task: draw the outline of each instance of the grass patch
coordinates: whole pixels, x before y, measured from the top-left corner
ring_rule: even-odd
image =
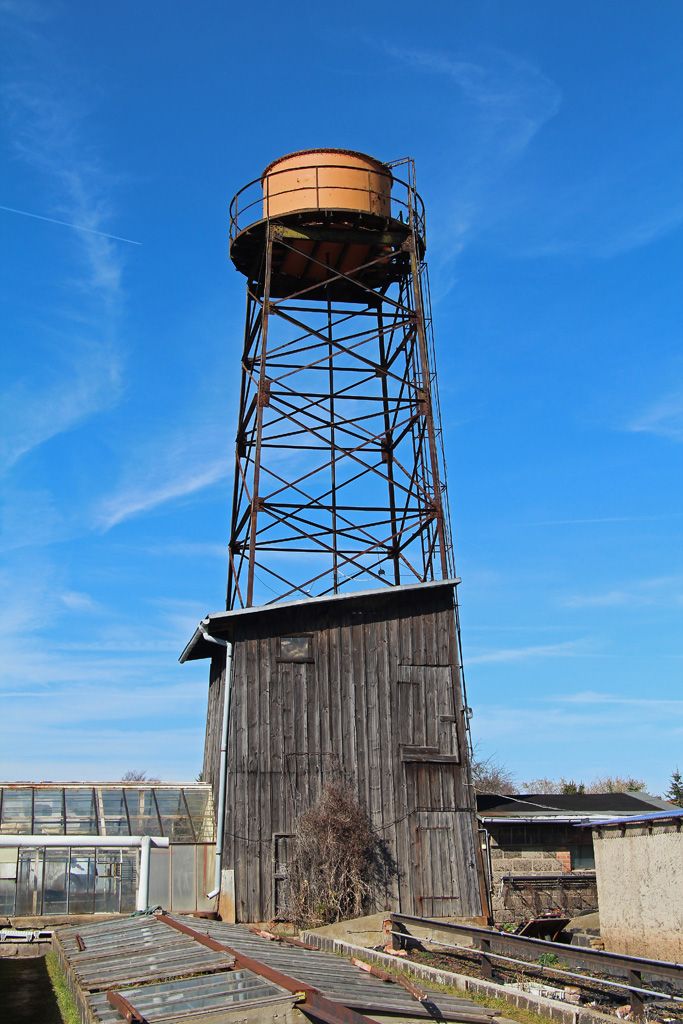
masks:
[[[60,967],[56,953],[50,951],[45,958],[46,966],[64,1024],[80,1024],[80,1018],[72,996],[67,986],[66,980]]]

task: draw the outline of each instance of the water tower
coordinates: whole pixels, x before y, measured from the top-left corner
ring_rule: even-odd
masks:
[[[218,822],[216,881],[221,915],[249,922],[288,914],[288,872],[298,820],[331,782],[344,782],[367,813],[395,871],[373,895],[372,907],[436,917],[487,918],[487,901],[470,774],[469,714],[462,681],[456,594],[449,535],[426,270],[424,212],[410,159],[389,165],[355,151],[308,150],[278,159],[232,200],[229,255],[247,281],[226,611],[210,614],[198,625],[180,660],[211,659],[203,777],[213,786]]]
[[[445,578],[453,575],[445,494],[426,270],[424,206],[415,188],[412,160],[390,165],[354,151],[332,149],[303,151],[276,160],[234,198],[231,209],[230,256],[248,281],[230,544],[227,608],[250,607],[258,594],[261,602]]]

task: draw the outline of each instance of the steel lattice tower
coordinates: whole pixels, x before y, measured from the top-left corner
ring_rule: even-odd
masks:
[[[426,581],[453,575],[426,265],[424,207],[414,185],[414,164],[409,158],[388,166],[362,154],[339,150],[315,150],[280,159],[236,195],[231,206],[230,256],[248,281],[230,541],[227,609],[251,606],[261,583],[266,601],[360,589],[364,586]]]

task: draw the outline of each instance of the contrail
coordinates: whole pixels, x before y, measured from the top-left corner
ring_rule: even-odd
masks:
[[[103,237],[136,245],[141,245],[142,243],[87,227],[31,213],[2,205],[0,205],[0,209],[55,224],[72,228],[77,230],[95,234]]]

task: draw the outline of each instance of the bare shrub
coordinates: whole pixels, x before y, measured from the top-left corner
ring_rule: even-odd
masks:
[[[391,866],[381,843],[373,831],[368,816],[357,802],[351,789],[343,783],[325,784],[319,802],[300,817],[295,828],[292,855],[289,872],[288,907],[290,918],[300,926],[314,927],[360,916],[367,912],[377,885]]]

